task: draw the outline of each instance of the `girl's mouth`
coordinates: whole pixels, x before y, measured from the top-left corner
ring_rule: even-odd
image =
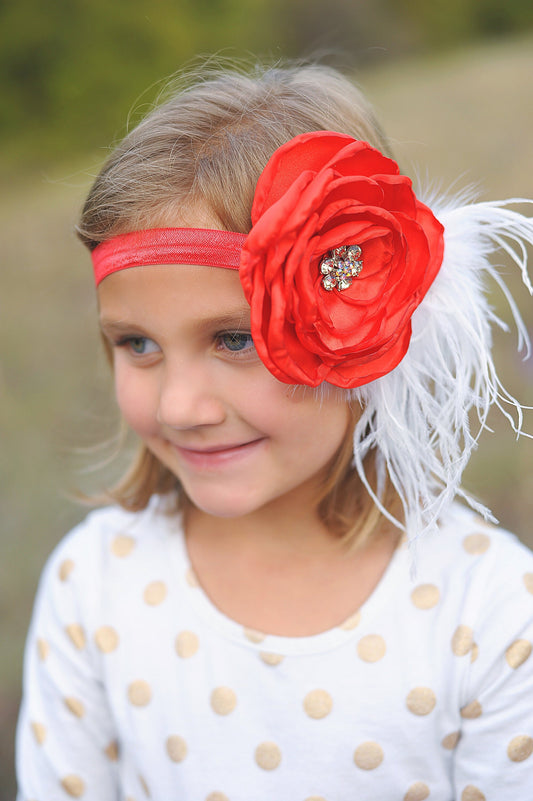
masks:
[[[265,443],[265,438],[259,438],[254,440],[238,444],[221,444],[203,448],[194,449],[175,445],[174,447],[180,457],[184,462],[193,467],[206,470],[219,468],[231,463],[239,461],[255,453]]]

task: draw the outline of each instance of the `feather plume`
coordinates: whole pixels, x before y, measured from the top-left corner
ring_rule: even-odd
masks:
[[[487,299],[487,286],[490,279],[500,287],[509,305],[518,333],[518,346],[528,358],[531,348],[527,330],[509,290],[491,258],[497,251],[504,250],[520,270],[523,282],[531,295],[533,290],[527,271],[527,245],[533,245],[533,220],[508,206],[533,202],[521,199],[503,201],[459,204],[452,201],[429,204],[445,228],[445,254],[440,272],[412,319],[412,337],[407,354],[397,368],[387,375],[367,385],[351,391],[352,397],[361,403],[362,413],[354,432],[354,464],[364,484],[384,514],[396,525],[406,531],[411,547],[419,536],[434,529],[446,508],[458,495],[487,519],[493,519],[490,512],[461,488],[462,475],[482,431],[486,428],[488,412],[494,405],[506,416],[517,435],[523,434],[523,406],[503,386],[498,376],[492,354],[492,330],[495,325],[508,331],[508,326],[497,317]],[[387,473],[403,504],[405,523],[395,520],[383,506],[380,495]],[[378,482],[376,490],[368,483],[363,464],[365,456],[371,449],[376,449],[378,464]]]

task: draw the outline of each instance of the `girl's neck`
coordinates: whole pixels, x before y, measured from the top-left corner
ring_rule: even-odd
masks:
[[[309,498],[284,497],[270,503],[266,508],[258,509],[247,515],[236,518],[214,517],[190,505],[186,509],[184,517],[186,534],[189,541],[200,539],[214,542],[215,546],[227,549],[237,548],[250,554],[254,553],[258,556],[284,559],[299,558],[315,554],[323,556],[326,552],[339,550],[339,539],[331,533],[320,519],[316,509],[309,502]]]
[[[238,519],[213,518],[192,507],[185,514],[185,526],[189,556],[200,585],[218,609],[244,626],[267,633],[285,636],[307,636],[319,633],[340,624],[357,611],[373,592],[390,562],[398,541],[396,533],[390,531],[375,536],[364,546],[357,550],[350,550],[320,522],[315,510],[287,515],[287,509],[270,509],[268,515],[254,514]]]

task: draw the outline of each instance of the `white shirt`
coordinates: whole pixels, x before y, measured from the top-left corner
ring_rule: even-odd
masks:
[[[416,578],[411,578],[408,549],[399,547],[380,583],[361,609],[341,626],[315,636],[290,638],[248,631],[215,608],[196,581],[190,566],[178,518],[165,516],[154,499],[148,509],[134,515],[112,507],[92,513],[59,544],[43,573],[27,644],[23,700],[18,729],[19,801],[64,801],[72,797],[90,801],[425,801],[531,801],[533,794],[533,554],[508,533],[488,526],[466,509],[455,505],[437,536],[428,536],[418,546]]]

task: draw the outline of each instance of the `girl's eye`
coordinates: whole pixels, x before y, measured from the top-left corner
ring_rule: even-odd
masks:
[[[220,348],[231,353],[248,353],[255,347],[250,333],[235,331],[220,334],[218,337]]]
[[[158,352],[160,347],[152,340],[146,337],[138,336],[140,337],[128,337],[117,344],[120,346],[125,346],[135,355],[146,355]]]

